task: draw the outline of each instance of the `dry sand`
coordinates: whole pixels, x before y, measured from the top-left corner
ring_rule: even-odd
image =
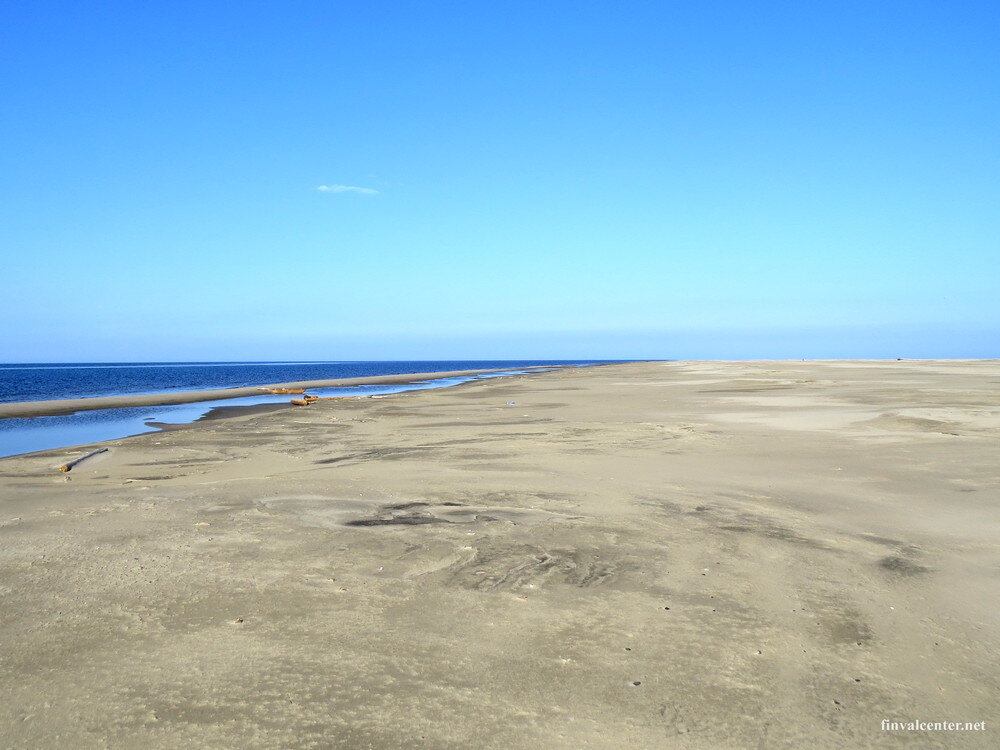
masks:
[[[1000,362],[857,362],[646,363],[533,374],[377,399],[350,400],[214,421],[107,443],[112,450],[61,476],[54,468],[73,455],[58,451],[0,460],[0,746],[22,748],[573,748],[998,747],[1000,672],[1000,476]],[[987,721],[986,732],[884,732],[883,721]]]

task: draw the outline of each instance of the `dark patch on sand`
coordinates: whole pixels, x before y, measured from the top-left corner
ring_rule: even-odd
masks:
[[[898,555],[890,555],[879,560],[879,566],[885,570],[904,576],[911,576],[929,572],[930,568],[919,564],[905,557]]]
[[[858,612],[849,607],[838,606],[829,609],[821,614],[819,621],[823,627],[832,643],[841,645],[860,646],[867,646],[875,641],[875,634],[871,627],[864,617]]]
[[[412,515],[406,515],[392,516],[388,518],[364,519],[344,522],[346,526],[355,527],[371,527],[395,525],[404,525],[408,526],[417,525],[443,523],[450,523],[449,521],[428,515]]]
[[[861,538],[874,543],[886,546],[895,547],[901,547],[904,543],[900,540],[886,537],[874,534],[860,534]]]
[[[385,509],[391,511],[407,510],[419,507],[427,507],[429,503],[416,501],[414,502],[410,502],[388,505],[384,506]]]

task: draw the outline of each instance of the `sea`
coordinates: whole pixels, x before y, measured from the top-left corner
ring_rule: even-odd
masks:
[[[610,360],[451,360],[445,361],[217,362],[91,363],[20,363],[0,364],[0,403],[198,390],[259,385],[285,382],[463,370],[502,369],[506,372],[393,385],[376,385],[308,390],[319,396],[365,396],[452,386],[466,381],[520,373],[527,367],[583,366],[606,363]],[[0,457],[80,445],[155,431],[165,425],[185,424],[201,419],[217,408],[287,403],[290,396],[263,395],[176,405],[103,409],[56,416],[0,419]]]

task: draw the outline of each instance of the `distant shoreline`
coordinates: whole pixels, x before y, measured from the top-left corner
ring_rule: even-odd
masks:
[[[0,403],[0,419],[66,415],[81,411],[120,408],[184,404],[261,395],[272,389],[329,388],[375,385],[405,384],[423,381],[496,373],[543,369],[559,369],[559,365],[536,365],[519,367],[402,374],[287,382],[249,386],[148,394],[126,394],[110,396]]]

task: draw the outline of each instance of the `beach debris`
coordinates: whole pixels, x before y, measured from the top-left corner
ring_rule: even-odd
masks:
[[[66,463],[58,467],[60,472],[69,472],[78,464],[94,456],[108,451],[109,449],[105,447],[94,450],[81,457]]]
[[[308,405],[316,401],[323,400],[334,400],[340,397],[335,396],[327,397],[321,397],[305,393],[301,399],[292,399],[290,403],[297,406],[301,406]]]
[[[506,402],[506,405],[511,406],[516,405],[516,402],[512,401],[510,402]]]
[[[305,394],[305,388],[282,388],[262,387],[258,389],[268,394],[279,395],[288,395]]]

